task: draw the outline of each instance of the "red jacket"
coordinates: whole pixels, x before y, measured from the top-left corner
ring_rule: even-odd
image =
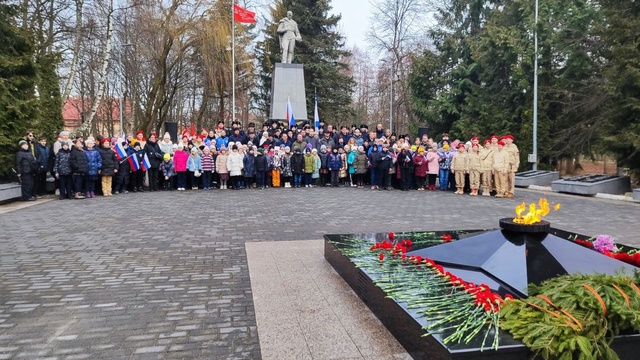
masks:
[[[426,177],[428,169],[428,162],[425,156],[417,155],[416,154],[413,158],[413,162],[415,166],[415,175],[419,177]]]

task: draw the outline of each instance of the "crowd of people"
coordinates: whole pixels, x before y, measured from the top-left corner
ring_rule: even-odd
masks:
[[[295,188],[319,186],[369,188],[373,190],[439,190],[475,196],[482,190],[482,196],[512,197],[514,193],[514,178],[519,165],[519,152],[512,135],[490,136],[483,142],[475,136],[468,141],[450,140],[446,133],[436,140],[426,134],[420,137],[397,135],[379,124],[371,131],[364,125],[341,126],[339,130],[323,123],[316,129],[310,126],[284,128],[278,123],[266,124],[258,131],[252,122],[245,131],[239,122],[234,122],[231,129],[225,129],[222,122],[212,131],[203,130],[199,135],[185,130],[175,144],[167,132],[160,140],[154,131],[146,139],[142,130],[124,140],[100,136],[83,138],[79,135],[72,139],[69,132],[63,130],[50,147],[45,136],[35,141],[33,132],[28,132],[26,138],[20,141],[14,168],[22,183],[22,200],[32,201],[45,194],[47,178],[55,177],[56,193],[63,199],[78,199],[93,198],[97,193],[107,196],[137,192],[148,191],[235,189]]]

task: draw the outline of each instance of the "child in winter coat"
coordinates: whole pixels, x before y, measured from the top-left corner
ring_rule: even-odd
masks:
[[[355,181],[355,160],[357,153],[357,144],[356,146],[355,143],[350,147],[350,151],[347,156],[348,170],[350,181],[352,187],[357,186]],[[351,143],[351,138],[350,141]]]
[[[211,153],[210,147],[205,146],[203,150],[203,154],[200,160],[201,161],[202,175],[203,190],[212,190],[212,177],[213,171],[215,167],[214,159]]]
[[[328,167],[331,173],[331,187],[338,187],[340,169],[341,169],[343,165],[342,162],[342,158],[337,148],[333,148],[331,153],[328,157]]]
[[[281,185],[280,176],[281,178],[282,156],[280,152],[280,147],[276,146],[273,153],[272,158],[271,164],[272,182],[272,187],[280,187]]]
[[[347,150],[349,149],[348,145],[343,147],[339,147],[338,151],[340,155],[341,159],[342,166],[340,169],[339,175],[340,181],[341,186],[346,186],[348,171]]]
[[[241,181],[243,170],[243,155],[239,151],[238,145],[234,144],[232,147],[232,151],[227,160],[227,166],[230,175],[232,188],[239,189],[241,185]]]
[[[99,153],[95,147],[95,142],[89,138],[85,143],[87,148],[84,151],[87,159],[88,169],[86,175],[85,183],[86,189],[86,198],[95,198],[95,183],[98,178],[99,173],[102,167],[102,159]]]
[[[315,160],[311,152],[311,149],[307,148],[305,151],[304,160],[304,169],[305,187],[312,187],[312,177],[313,173],[315,170]]]
[[[364,147],[359,145],[357,149],[358,151],[354,160],[355,176],[356,185],[359,189],[364,187],[364,180],[366,175],[367,169],[368,158],[364,151]]]
[[[448,188],[448,181],[450,170],[452,155],[450,151],[450,147],[448,144],[444,144],[442,150],[438,153],[439,159],[438,158],[439,166],[439,186],[441,191],[446,191]]]
[[[132,185],[132,189],[135,193],[137,191],[144,192],[143,186],[144,178],[146,172],[142,170],[142,166],[139,170],[132,169],[131,181]],[[133,149],[133,153],[137,160],[138,164],[142,164],[144,160],[145,151],[144,151],[140,142],[134,140]]]
[[[439,157],[437,151],[437,143],[433,143],[428,150],[425,156],[428,164],[427,167],[428,190],[435,191],[436,189],[436,179],[438,175],[439,169],[439,165],[438,161]]]
[[[112,187],[113,177],[118,171],[118,165],[116,156],[115,152],[111,148],[110,140],[106,138],[102,140],[102,146],[98,149],[101,156],[102,162],[102,168],[101,172],[102,178],[102,188],[103,196],[107,197],[112,196]]]
[[[256,174],[256,179],[257,187],[261,189],[265,189],[266,185],[266,175],[269,168],[267,156],[268,155],[264,155],[264,149],[258,149],[257,153],[254,160],[254,166]]]
[[[194,146],[191,150],[191,154],[187,161],[187,165],[188,175],[192,185],[192,190],[198,190],[198,178],[200,177],[202,169],[200,156],[198,153],[198,148]]]
[[[304,157],[301,152],[301,148],[297,146],[294,150],[294,154],[291,158],[291,167],[294,179],[294,187],[297,188],[301,187],[302,183],[302,179],[304,174],[304,167],[305,163],[304,161]]]
[[[60,182],[60,200],[69,199],[73,199],[72,174],[70,162],[70,155],[71,151],[67,142],[61,142],[61,148],[56,155],[53,171],[56,177]]]
[[[318,154],[318,152],[316,148],[312,149],[312,153],[315,163],[314,171],[312,175],[312,178],[313,186],[317,186],[320,176],[320,169],[322,165],[322,161]]]
[[[177,191],[184,191],[186,186],[187,168],[187,163],[189,156],[184,149],[184,144],[180,143],[177,150],[174,154],[174,158],[173,159],[175,170],[177,177]]]
[[[220,152],[217,157],[215,163],[216,171],[219,175],[220,183],[220,189],[222,190],[227,189],[227,183],[229,179],[229,174],[228,170],[227,165],[228,156],[226,147],[223,145],[221,148]]]
[[[289,147],[286,146],[284,151],[286,152],[282,158],[282,167],[281,165],[282,173],[281,173],[284,183],[284,187],[287,188],[291,187],[291,183],[293,175],[291,161],[292,155]]]
[[[426,189],[426,179],[428,168],[428,162],[426,157],[425,152],[423,147],[418,147],[417,154],[413,157],[414,167],[414,172],[416,177],[418,190],[422,191]]]
[[[254,177],[256,173],[256,168],[255,164],[257,149],[252,147],[244,154],[243,161],[243,171],[244,181],[248,189],[251,189],[254,181]]]
[[[131,166],[127,157],[118,160],[117,166],[118,164],[118,171],[115,176],[115,184],[113,192],[115,195],[122,193],[128,193],[127,186],[128,188],[129,179],[131,175]],[[122,144],[125,153],[129,153],[128,148],[129,146],[127,141],[123,141]]]
[[[175,167],[173,162],[169,153],[165,153],[163,156],[163,161],[160,166],[160,170],[164,178],[164,190],[166,191],[172,189],[172,178],[175,174]]]

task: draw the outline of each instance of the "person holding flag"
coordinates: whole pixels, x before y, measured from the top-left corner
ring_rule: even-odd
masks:
[[[142,163],[146,155],[144,151],[141,146],[140,142],[134,140],[133,149],[133,156],[129,157],[132,159],[132,189],[134,192],[138,191],[143,192],[143,182],[145,174],[145,170],[143,170],[140,164]]]

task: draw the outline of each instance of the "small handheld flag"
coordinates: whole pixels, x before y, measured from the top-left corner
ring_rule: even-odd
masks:
[[[287,106],[286,111],[286,119],[290,127],[296,126],[296,123],[292,107],[290,102],[290,98],[288,98]]]
[[[314,112],[315,130],[317,133],[319,130],[320,124],[320,120],[318,110],[318,98],[317,94],[318,93],[314,94],[315,106]]]
[[[121,160],[127,157],[127,153],[122,144],[122,139],[118,139],[118,141],[117,141],[114,149],[118,160]]]
[[[140,170],[140,166],[139,162],[135,153],[133,153],[127,158],[131,168],[131,170],[135,172],[136,171]]]
[[[151,167],[149,159],[146,153],[145,152],[143,159],[141,166],[141,167],[143,171],[148,171]]]

